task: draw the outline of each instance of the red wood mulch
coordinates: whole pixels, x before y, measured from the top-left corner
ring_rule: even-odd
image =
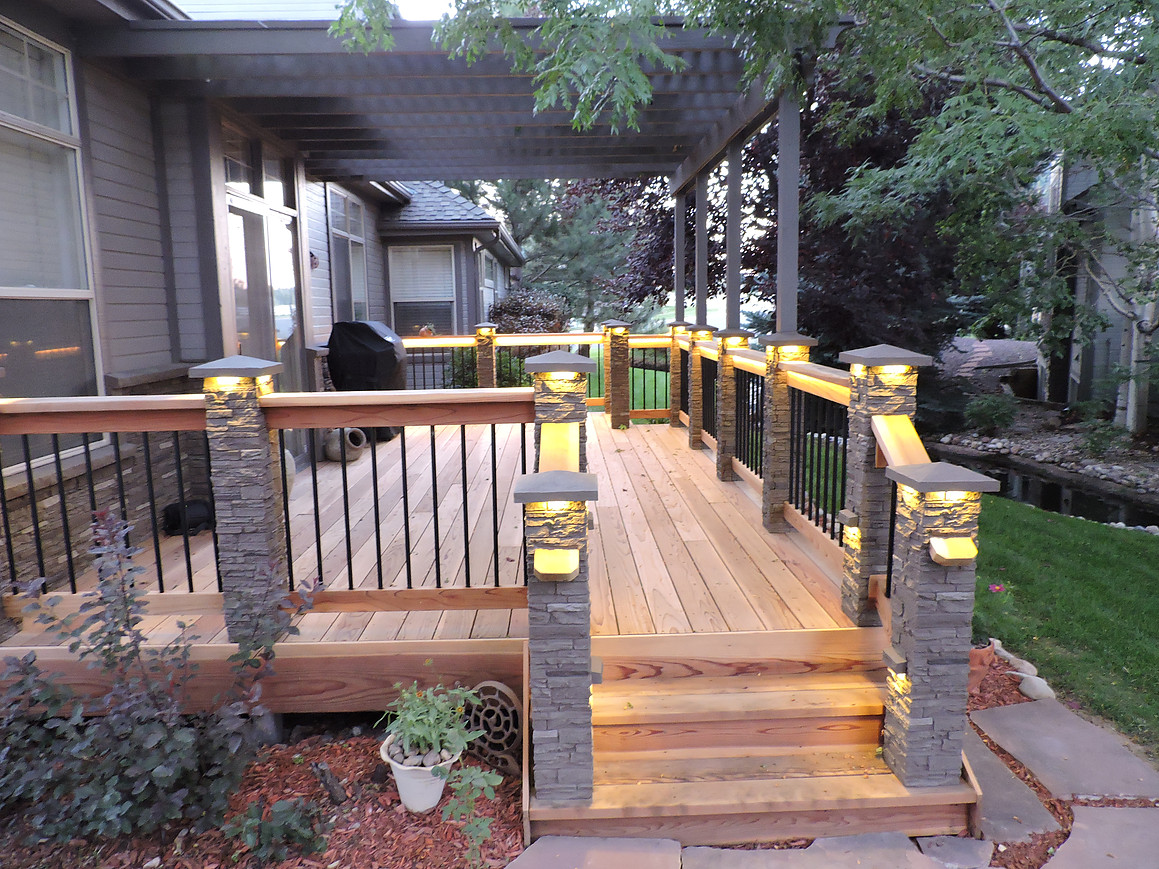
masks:
[[[441,810],[449,794],[435,810],[424,815],[413,815],[401,807],[393,780],[379,768],[378,741],[370,737],[353,737],[335,742],[316,735],[291,746],[268,748],[247,770],[240,789],[231,801],[231,814],[262,798],[268,805],[279,799],[307,797],[323,807],[334,822],[325,852],[272,864],[279,869],[410,869],[417,867],[455,869],[465,866],[466,841],[459,831],[459,822],[442,820]],[[0,824],[0,864],[6,869],[73,869],[80,866],[102,869],[243,869],[257,865],[235,841],[215,830],[199,836],[122,840],[93,845],[77,839],[67,845],[22,845],[30,831],[15,818]],[[483,851],[489,866],[502,867],[522,851],[521,781],[509,775],[497,790],[495,800],[481,800],[478,813],[493,818],[492,835]],[[352,797],[337,807],[330,802],[308,764],[324,760]]]

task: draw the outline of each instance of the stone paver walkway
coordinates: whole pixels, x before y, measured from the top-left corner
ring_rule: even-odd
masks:
[[[983,791],[979,823],[983,835],[992,842],[1012,843],[1029,841],[1032,834],[1057,831],[1060,827],[1052,814],[1045,808],[1035,792],[1013,774],[1002,759],[995,755],[972,729],[967,728],[965,740],[965,754]]]
[[[1074,823],[1069,837],[1048,864],[1048,869],[1139,869],[1159,866],[1159,808],[1108,808],[1075,806],[1074,811]]]

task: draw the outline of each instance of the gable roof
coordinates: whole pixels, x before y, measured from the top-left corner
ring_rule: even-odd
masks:
[[[416,181],[403,185],[410,197],[408,202],[384,211],[378,222],[379,234],[386,238],[421,235],[471,234],[502,261],[511,266],[522,265],[525,260],[522,251],[501,221],[442,183],[434,181]]]

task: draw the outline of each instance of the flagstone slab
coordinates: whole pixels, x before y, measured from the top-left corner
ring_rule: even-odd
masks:
[[[1047,869],[1140,869],[1159,865],[1159,808],[1111,808],[1076,806],[1074,810],[1074,823],[1069,837],[1059,848],[1055,856],[1048,861]]]
[[[939,861],[948,869],[984,869],[990,865],[995,845],[990,841],[950,836],[936,836],[934,837],[920,837],[915,840],[922,853]]]
[[[699,847],[684,848],[682,869],[947,869],[944,864],[921,854],[913,840],[901,834],[888,833],[819,839],[805,849],[744,851]]]
[[[1045,808],[1034,791],[1012,773],[1003,760],[994,754],[971,728],[966,728],[964,751],[982,791],[982,798],[979,809],[979,826],[985,838],[995,842],[1012,843],[1029,841],[1032,834],[1058,831],[1060,827],[1053,815]]]
[[[539,839],[508,865],[508,869],[681,869],[680,844],[674,840],[657,839],[565,837],[546,836]]]
[[[1056,700],[1042,700],[974,712],[970,717],[989,737],[1027,767],[1055,797],[1069,799],[1078,796],[1159,798],[1159,771],[1130,752],[1121,736],[1084,720]]]

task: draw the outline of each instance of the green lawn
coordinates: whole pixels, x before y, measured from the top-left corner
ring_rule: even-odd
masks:
[[[1159,753],[1159,537],[1059,515],[991,496],[985,496],[981,515],[977,594],[974,629],[977,638],[998,637],[1009,649],[1035,663],[1055,690],[1072,696],[1090,710],[1113,721],[1124,732],[1155,754]],[[1006,591],[990,592],[990,586],[1001,584]]]

